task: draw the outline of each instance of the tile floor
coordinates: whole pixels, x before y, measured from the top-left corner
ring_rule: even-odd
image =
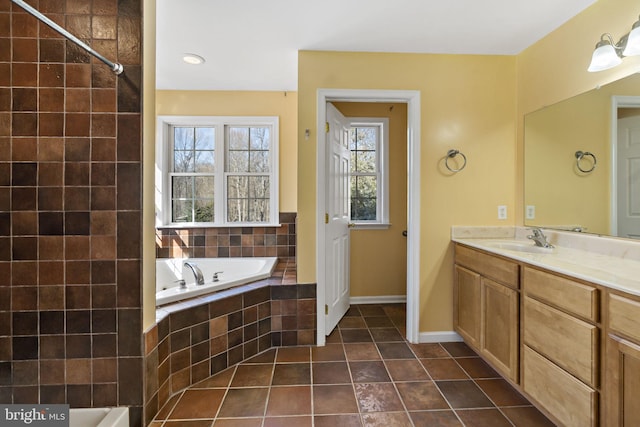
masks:
[[[150,427],[272,427],[431,426],[515,427],[554,426],[546,418],[463,343],[409,344],[404,340],[405,306],[400,304],[353,306],[328,338],[326,347],[284,347],[271,349],[245,362],[207,379],[174,396],[157,415]]]

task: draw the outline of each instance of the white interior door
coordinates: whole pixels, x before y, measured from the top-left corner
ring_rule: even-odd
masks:
[[[325,334],[329,335],[349,308],[350,289],[349,282],[349,266],[350,246],[349,242],[350,198],[349,188],[350,154],[348,143],[348,121],[331,103],[327,103],[326,115],[328,127],[326,136],[327,156],[327,183],[326,202],[327,212],[325,216],[326,234],[325,268],[326,287],[325,302],[326,306],[325,327]]]
[[[625,117],[618,120],[617,163],[617,187],[618,191],[617,198],[617,216],[618,236],[631,238],[640,239],[640,116]]]

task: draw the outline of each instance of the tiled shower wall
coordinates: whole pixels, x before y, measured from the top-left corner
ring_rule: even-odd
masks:
[[[7,0],[0,0],[0,403],[67,403],[74,407],[131,405],[133,425],[140,425],[142,401],[142,351],[140,247],[141,225],[141,9],[140,0],[29,0],[31,4],[108,58],[123,63],[126,72],[118,78],[105,66]]]
[[[287,258],[296,256],[296,213],[279,213],[280,227],[241,227],[197,228],[165,228],[156,230],[156,257],[161,258],[171,258],[194,257],[200,258],[229,257],[274,257]]]

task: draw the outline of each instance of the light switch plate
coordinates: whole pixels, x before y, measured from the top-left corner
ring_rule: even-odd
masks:
[[[507,219],[507,206],[505,205],[499,205],[498,208],[498,219],[502,220]]]

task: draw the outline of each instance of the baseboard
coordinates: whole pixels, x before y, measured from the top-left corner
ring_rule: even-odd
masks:
[[[381,304],[402,303],[406,303],[406,295],[393,295],[391,296],[374,296],[354,297],[350,297],[349,304]]]
[[[419,343],[426,343],[449,342],[459,342],[463,341],[462,337],[457,333],[453,331],[440,331],[438,332],[423,332],[419,333]]]

